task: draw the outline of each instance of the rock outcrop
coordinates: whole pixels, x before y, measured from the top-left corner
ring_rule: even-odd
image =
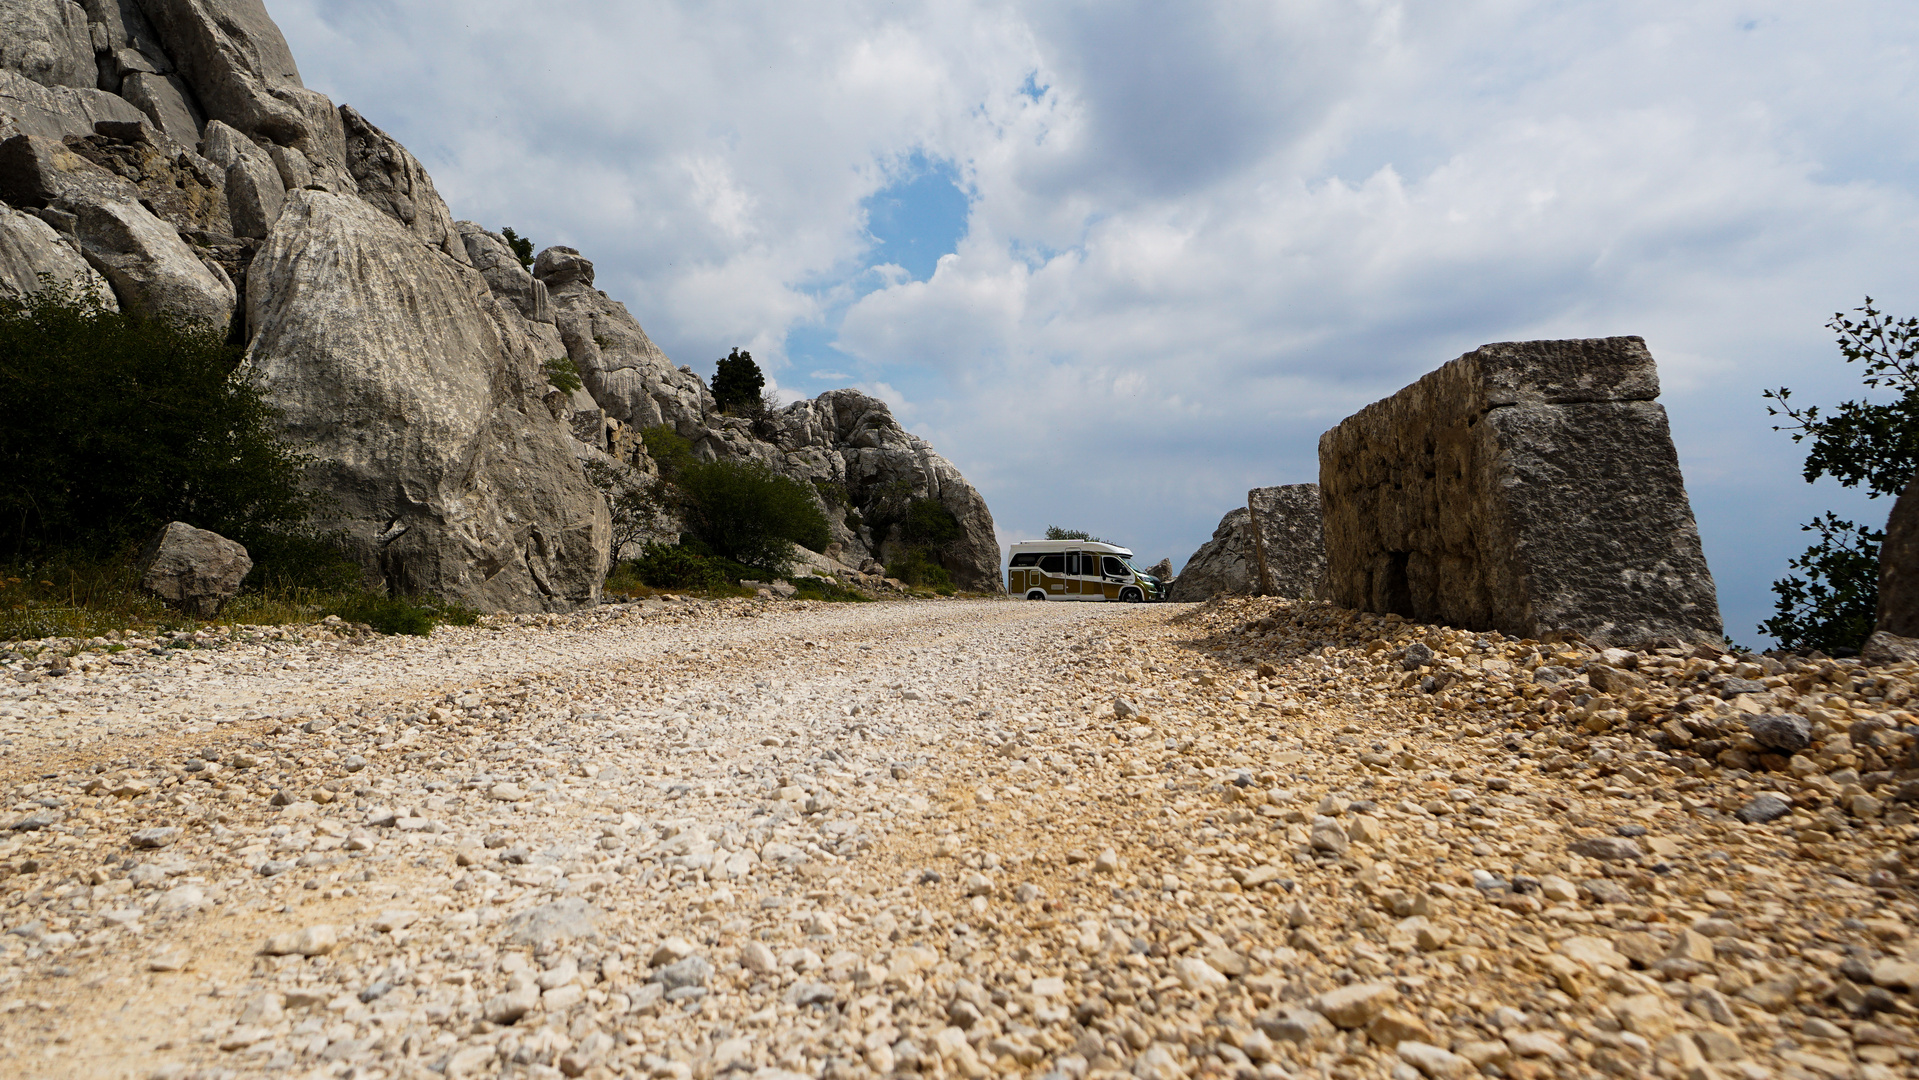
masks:
[[[312,476],[370,578],[400,592],[432,591],[488,609],[546,611],[594,601],[608,562],[608,510],[581,467],[601,452],[642,475],[658,476],[639,433],[663,424],[687,439],[701,458],[753,459],[814,486],[848,562],[864,566],[899,552],[893,512],[914,498],[935,500],[959,521],[961,537],[933,552],[962,588],[997,589],[999,551],[986,504],[953,466],[897,424],[883,403],[848,390],[752,419],[721,415],[702,379],[668,359],[622,305],[594,287],[593,264],[572,248],[549,247],[529,273],[499,235],[453,217],[419,160],[360,113],[304,86],[288,45],[260,0],[0,0],[0,296],[35,290],[42,276],[104,288],[118,309],[202,321],[228,330],[295,436],[319,459]],[[561,356],[573,359],[587,386],[570,395],[551,386],[542,365]]]
[[[325,526],[345,531],[354,552],[390,590],[444,595],[487,610],[551,610],[596,601],[606,568],[610,526],[607,508],[572,454],[569,429],[545,405],[540,359],[474,270],[421,243],[397,221],[356,197],[304,190],[293,194],[251,270],[248,295],[251,370],[284,416],[285,433],[320,457],[313,477],[335,502]]]
[[[1225,515],[1211,538],[1188,559],[1168,591],[1166,599],[1172,602],[1191,602],[1202,601],[1218,595],[1252,595],[1257,585],[1257,567],[1250,511],[1245,507],[1236,507]]]
[[[1449,363],[1393,396],[1367,407],[1321,437],[1320,452],[1330,599],[1339,605],[1529,638],[1572,631],[1599,645],[1637,645],[1661,641],[1724,645],[1717,601],[1658,393],[1656,365],[1639,337],[1491,344]]]
[[[67,223],[81,253],[111,284],[123,308],[149,314],[172,314],[226,328],[235,307],[235,289],[229,277],[190,247],[176,226],[160,219],[144,203],[138,187],[75,152],[64,143],[39,136],[19,135],[0,143],[0,200],[16,208],[57,211]]]
[[[1326,566],[1320,494],[1316,483],[1255,488],[1248,492],[1249,526],[1254,545],[1255,583],[1257,594],[1295,599],[1315,599],[1324,596]]]
[[[227,600],[235,595],[254,564],[244,546],[217,533],[176,521],[166,525],[141,553],[138,570],[141,587],[193,615],[208,618],[216,616]]]

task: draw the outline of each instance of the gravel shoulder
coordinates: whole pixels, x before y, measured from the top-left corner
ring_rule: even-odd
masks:
[[[90,650],[15,650],[0,746],[0,1073],[83,1077],[880,1076],[1376,1077],[1470,1076],[1892,1077],[1914,1075],[1919,953],[1911,939],[1913,670],[1829,662],[1773,667],[1736,657],[1608,651],[1444,630],[1280,600],[1143,607],[967,602],[852,605],[651,602],[438,630],[424,641],[265,630]]]

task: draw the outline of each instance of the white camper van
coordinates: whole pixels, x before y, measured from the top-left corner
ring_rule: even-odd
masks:
[[[1032,600],[1109,601],[1140,602],[1161,599],[1159,580],[1133,567],[1130,549],[1095,541],[1067,540],[1013,543],[1007,573],[1009,594]]]

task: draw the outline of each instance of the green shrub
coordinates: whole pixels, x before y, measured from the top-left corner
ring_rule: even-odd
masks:
[[[313,500],[298,484],[307,459],[281,442],[272,428],[276,413],[239,368],[242,353],[225,342],[224,330],[163,318],[143,318],[110,311],[92,294],[50,281],[42,291],[24,298],[0,298],[0,548],[15,559],[66,550],[103,556],[144,542],[168,521],[181,520],[249,544],[265,533],[296,528],[313,510]]]
[[[353,593],[363,590],[364,572],[360,564],[344,553],[340,537],[298,533],[264,533],[253,538],[246,548],[255,565],[242,585],[242,590],[274,593],[301,590],[316,594]]]
[[[502,227],[501,234],[518,262],[526,269],[531,270],[535,263],[534,248],[533,243],[530,239],[519,236],[512,227]]]
[[[571,394],[582,389],[584,385],[582,376],[575,362],[570,357],[562,356],[546,360],[543,365],[543,370],[550,384],[561,392]]]
[[[643,429],[639,434],[648,455],[658,467],[663,478],[672,481],[683,469],[698,463],[691,443],[669,426],[661,425]]]
[[[956,516],[936,499],[928,497],[914,498],[908,505],[901,526],[901,539],[909,544],[939,547],[959,539],[963,533]]]
[[[870,602],[872,598],[856,590],[847,587],[837,582],[819,578],[801,577],[792,581],[797,590],[794,598],[830,602]]]
[[[929,588],[946,595],[951,595],[955,590],[949,572],[938,563],[932,553],[925,549],[914,547],[899,553],[887,566],[887,576],[897,579],[910,586]]]
[[[652,588],[695,591],[710,590],[727,584],[724,574],[707,559],[683,546],[669,546],[649,542],[640,558],[630,564],[642,583]]]
[[[1102,542],[1099,538],[1085,531],[1067,529],[1056,526],[1049,525],[1045,532],[1045,539],[1054,541],[1063,540],[1079,540],[1097,543]]]
[[[825,518],[805,485],[777,474],[759,462],[729,460],[698,463],[683,468],[675,480],[681,496],[681,508],[688,530],[716,554],[776,576],[784,574],[792,561],[791,543],[817,551],[828,545],[831,536]]]

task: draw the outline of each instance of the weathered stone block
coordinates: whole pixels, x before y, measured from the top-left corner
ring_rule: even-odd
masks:
[[[1321,500],[1317,484],[1297,484],[1252,489],[1247,495],[1254,552],[1255,584],[1260,595],[1310,600],[1324,595],[1326,566]]]
[[[1657,367],[1640,337],[1490,344],[1447,364],[1391,397],[1368,406],[1321,437],[1320,454],[1330,599],[1341,605],[1527,637],[1571,630],[1598,644],[1637,644],[1663,640],[1720,644],[1724,638],[1714,590],[1658,393]]]

